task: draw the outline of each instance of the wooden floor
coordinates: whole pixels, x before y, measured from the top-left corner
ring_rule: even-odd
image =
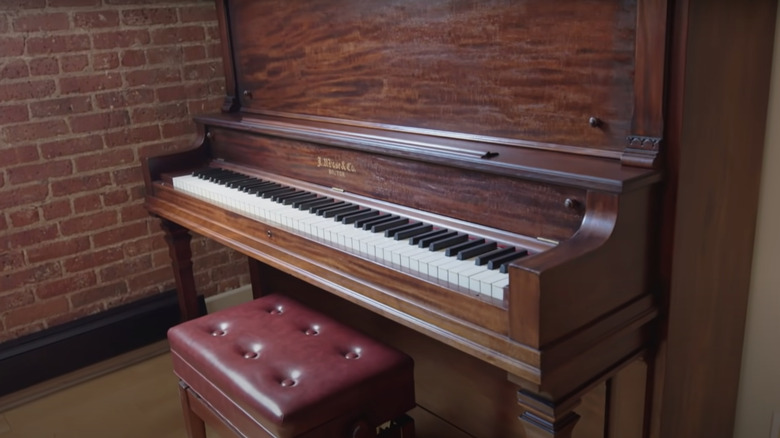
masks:
[[[165,353],[132,365],[23,404],[0,413],[0,438],[49,438],[132,437],[181,438],[185,436],[178,398],[178,385],[171,369],[170,356]]]

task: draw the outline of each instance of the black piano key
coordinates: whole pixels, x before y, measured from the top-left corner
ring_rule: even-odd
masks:
[[[394,228],[408,223],[408,219],[404,218],[399,218],[392,220],[383,222],[379,224],[373,225],[369,231],[376,233],[383,232],[392,228]]]
[[[512,261],[518,258],[527,256],[529,251],[525,250],[518,251],[518,253],[523,253],[519,257],[515,257],[502,263],[501,264],[499,269],[501,273],[508,273],[508,267]]]
[[[457,255],[460,251],[477,246],[478,245],[485,243],[485,239],[477,238],[479,239],[468,240],[464,242],[447,248],[445,252],[445,256],[451,257]]]
[[[528,253],[528,251],[524,249],[519,249],[509,254],[495,258],[489,261],[486,267],[491,270],[499,269],[502,265],[507,264],[513,260],[526,256]]]
[[[408,222],[385,230],[385,237],[394,237],[396,233],[397,233],[411,229],[416,228],[422,225],[422,222]]]
[[[238,189],[243,192],[247,192],[252,189],[258,187],[269,184],[269,182],[260,180],[257,180],[256,182],[249,184],[244,185]]]
[[[263,191],[257,195],[265,199],[270,198],[279,194],[294,192],[294,189],[287,187],[282,187],[280,188],[271,190]]]
[[[404,240],[412,238],[415,236],[423,234],[429,232],[433,230],[433,226],[429,224],[420,223],[417,227],[415,227],[401,231],[396,232],[392,237],[396,240]]]
[[[230,188],[239,189],[244,185],[250,184],[258,180],[254,179],[256,178],[249,177],[245,177],[247,178],[232,180],[226,183],[226,187]]]
[[[497,258],[511,253],[515,251],[515,247],[507,247],[503,248],[498,248],[494,250],[480,255],[475,258],[475,265],[484,265],[488,263],[492,260]]]
[[[289,205],[295,207],[295,204],[311,200],[316,199],[318,195],[308,192],[301,192],[301,194],[293,197],[289,197],[284,199],[282,203],[285,205]]]
[[[449,231],[446,229],[437,229],[425,233],[412,236],[409,240],[410,245],[418,245],[421,240],[431,237],[437,236]]]
[[[247,190],[247,193],[254,194],[258,196],[267,191],[277,189],[285,187],[276,183],[268,183],[268,184],[257,186],[251,189]]]
[[[279,193],[271,197],[271,200],[275,202],[281,203],[284,199],[291,197],[298,196],[302,194],[305,194],[306,192],[301,191],[293,189],[289,192]]]
[[[381,213],[376,210],[371,209],[369,210],[364,210],[345,215],[341,220],[343,224],[351,224],[359,220],[368,218],[379,215]]]
[[[429,250],[434,251],[438,251],[452,246],[463,242],[469,239],[467,234],[458,233],[454,236],[448,238],[437,240],[429,244]]]
[[[313,207],[310,211],[319,216],[321,216],[327,211],[333,209],[340,208],[349,204],[344,201],[335,201],[332,203],[317,207]]]
[[[361,207],[355,204],[348,204],[339,208],[333,209],[328,210],[323,213],[323,217],[330,218],[334,218],[334,221],[337,215],[357,210]]]
[[[362,227],[365,230],[371,230],[373,226],[383,223],[396,220],[400,217],[398,216],[388,214],[386,215],[381,215],[365,222]]]
[[[389,214],[380,214],[380,215],[363,218],[354,221],[354,226],[358,228],[362,228],[365,224],[367,222],[390,217],[391,216],[393,216]]]
[[[309,210],[313,207],[324,205],[331,202],[336,201],[332,198],[326,197],[322,197],[309,201],[298,204],[296,208],[303,210]],[[295,202],[293,205],[295,206]]]
[[[454,231],[447,231],[447,232],[440,234],[427,237],[418,240],[418,247],[423,248],[429,247],[433,243],[437,241],[450,238],[456,236],[458,233]]]
[[[466,260],[471,258],[488,252],[497,249],[497,242],[488,242],[483,244],[470,248],[460,251],[457,255],[457,260]]]

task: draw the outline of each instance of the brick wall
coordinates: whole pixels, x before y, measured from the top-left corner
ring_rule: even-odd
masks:
[[[0,7],[0,342],[173,288],[172,271],[158,222],[150,218],[142,205],[144,193],[140,157],[188,148],[194,138],[193,114],[220,110],[224,84],[213,0],[2,0]],[[247,282],[243,258],[201,237],[193,240],[197,283],[207,296]]]

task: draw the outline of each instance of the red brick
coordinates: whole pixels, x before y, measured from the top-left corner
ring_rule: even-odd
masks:
[[[56,116],[60,116],[79,113],[83,113],[92,110],[91,100],[89,96],[76,96],[32,102],[29,106],[33,117],[42,118]]]
[[[61,275],[61,266],[57,263],[48,263],[31,267],[27,269],[4,274],[0,274],[0,291],[8,291],[38,282],[60,277]]]
[[[97,283],[97,277],[95,273],[91,271],[87,271],[64,277],[64,278],[41,284],[35,285],[33,289],[35,296],[42,300],[59,296],[67,295],[76,291],[95,286]]]
[[[60,78],[60,86],[62,94],[81,93],[87,93],[111,89],[122,88],[122,76],[116,72],[107,72],[105,73],[88,76],[70,77],[64,77]]]
[[[41,202],[48,196],[48,187],[40,184],[33,184],[22,187],[11,189],[6,189],[0,197],[0,211],[2,211],[15,206],[29,204],[36,204]]]
[[[63,257],[87,251],[90,247],[90,238],[86,236],[84,237],[78,237],[65,240],[51,241],[45,242],[32,248],[27,248],[26,252],[30,263],[37,263],[47,261],[55,261]]]
[[[56,58],[48,57],[44,57],[42,58],[36,58],[32,59],[28,62],[30,70],[30,74],[33,76],[40,76],[55,75],[60,73],[59,64]]]
[[[192,46],[187,46],[182,48],[183,58],[185,62],[189,62],[200,61],[206,59],[206,48],[201,45],[196,45]]]
[[[78,7],[101,6],[101,0],[48,0],[48,7]]]
[[[207,62],[188,66],[184,69],[184,76],[186,80],[208,81],[209,80],[222,77],[222,67],[221,63],[211,61]]]
[[[15,271],[23,268],[26,264],[24,256],[22,250],[14,251],[4,250],[0,252],[0,272]],[[0,309],[3,309],[2,305],[0,305]]]
[[[191,142],[185,139],[181,141],[171,141],[151,144],[146,146],[139,147],[138,154],[140,158],[154,156],[179,152],[185,149]]]
[[[163,138],[173,138],[193,134],[195,131],[195,126],[193,122],[189,120],[179,121],[165,124],[161,126]]]
[[[56,224],[45,224],[39,227],[10,233],[6,235],[6,242],[9,249],[18,248],[25,248],[46,241],[50,241],[60,236]]]
[[[181,27],[172,27],[153,30],[151,35],[153,43],[161,45],[188,42],[200,42],[205,40],[205,32],[202,26],[183,26]]]
[[[10,126],[3,128],[6,140],[11,143],[16,142],[31,141],[54,137],[65,134],[69,132],[67,125],[64,120],[54,120],[45,122],[31,122],[18,125]]]
[[[149,104],[155,102],[153,89],[145,87],[143,88],[129,89],[125,89],[118,91],[114,91],[95,95],[95,99],[99,108],[106,109],[135,106],[142,104]]]
[[[29,305],[35,301],[35,297],[31,291],[24,290],[20,290],[9,293],[0,293],[0,309],[5,311]],[[0,280],[2,277],[0,274]]]
[[[122,222],[126,223],[138,220],[148,219],[149,215],[148,211],[140,204],[130,205],[124,206],[120,211],[120,217]]]
[[[156,260],[153,259],[153,266],[170,266],[171,262],[168,254],[167,245],[161,235],[156,235],[124,242],[122,247],[126,256],[131,257],[143,254],[150,254],[154,252],[159,252],[164,254],[163,265],[158,265]]]
[[[214,22],[216,15],[216,11],[214,5],[209,5],[205,6],[192,6],[178,9],[182,23],[199,22]]]
[[[148,231],[148,227],[146,222],[137,222],[97,233],[92,236],[92,239],[96,248],[117,244],[137,238],[137,237],[146,235]]]
[[[19,9],[43,9],[46,5],[46,0],[4,0],[3,5],[8,11]]]
[[[158,101],[162,103],[172,101],[189,99],[207,95],[209,91],[208,84],[204,82],[198,82],[191,84],[181,84],[179,83],[163,87],[159,87],[156,91],[158,97]]]
[[[41,37],[31,37],[27,39],[27,51],[28,55],[32,55],[73,52],[90,50],[90,39],[88,35],[82,34],[71,34],[69,35],[57,35]]]
[[[82,290],[71,295],[70,299],[74,307],[80,307],[89,305],[110,298],[114,298],[126,294],[128,290],[124,281],[106,285],[102,285],[94,288]]]
[[[98,210],[102,208],[102,204],[101,195],[94,193],[90,193],[83,196],[77,197],[73,199],[73,207],[74,213],[79,214],[86,213],[92,211]]]
[[[108,207],[125,203],[129,201],[129,195],[126,189],[122,188],[101,194],[101,198],[104,205]]]
[[[5,314],[5,324],[10,328],[44,319],[51,316],[66,313],[69,308],[68,298],[64,297],[55,298],[43,301],[37,301],[32,305],[21,307],[13,310]]]
[[[124,258],[121,262],[100,268],[98,271],[99,277],[102,281],[110,281],[127,277],[134,274],[152,269],[151,258],[149,255],[141,255],[143,256],[132,258]]]
[[[97,34],[93,34],[93,42],[95,50],[106,49],[125,48],[139,46],[144,46],[150,43],[150,36],[148,30],[118,30]]]
[[[170,283],[174,279],[171,267],[167,266],[168,267],[160,267],[148,272],[138,273],[132,273],[128,275],[128,285],[131,290],[139,290],[166,283],[166,282]]]
[[[112,168],[129,163],[135,163],[136,159],[133,150],[125,148],[123,149],[115,149],[99,153],[90,154],[85,156],[79,157],[75,159],[77,172],[85,172],[93,170]]]
[[[103,113],[90,114],[78,116],[72,116],[70,122],[71,128],[74,133],[80,133],[84,132],[93,133],[97,131],[102,131],[114,128],[123,127],[129,125],[130,120],[126,109]]]
[[[220,37],[220,31],[215,21],[214,25],[206,26],[205,32],[207,36],[207,40],[213,41],[217,41],[217,45],[219,45]],[[222,52],[218,51],[213,53],[218,54]],[[215,56],[219,58],[219,55]]]
[[[50,183],[52,195],[57,196],[62,196],[85,191],[95,190],[112,185],[111,178],[108,173],[99,173],[101,174],[89,175],[80,175],[70,178],[64,180],[54,181]]]
[[[0,231],[3,231],[7,229],[8,228],[8,224],[4,214],[0,214]]]
[[[223,102],[221,98],[211,98],[207,99],[191,100],[187,103],[188,114],[197,114],[211,112],[215,111],[220,108],[220,106]]]
[[[122,11],[122,24],[129,26],[146,26],[166,24],[173,24],[178,22],[178,16],[176,8],[144,8],[142,9],[127,9]]]
[[[67,176],[73,174],[73,166],[70,160],[55,161],[18,166],[7,170],[9,177],[9,182],[13,184],[21,184],[33,181],[44,181],[49,178]]]
[[[119,55],[116,53],[101,53],[93,55],[92,65],[94,70],[108,70],[115,69],[119,67]]]
[[[146,58],[149,64],[155,65],[160,64],[164,64],[168,65],[175,64],[181,64],[183,57],[183,53],[181,47],[164,46],[162,47],[157,47],[151,48],[146,51]]]
[[[38,209],[34,207],[32,208],[27,207],[21,210],[7,213],[12,226],[19,228],[36,223],[40,221],[40,215]]]
[[[44,220],[52,220],[68,216],[72,214],[71,204],[69,199],[58,199],[60,200],[55,200],[41,206],[41,210],[43,214]]]
[[[0,37],[0,52],[6,57],[21,56],[24,54],[25,46],[25,39],[20,36],[11,36],[7,37]]]
[[[189,115],[187,107],[184,103],[180,102],[175,103],[168,103],[168,104],[149,107],[138,108],[132,111],[132,119],[134,123],[147,123],[188,118]]]
[[[29,120],[29,114],[27,105],[7,105],[3,106],[0,106],[0,124],[7,124],[24,122]]]
[[[122,52],[120,56],[121,61],[121,65],[125,67],[135,67],[142,66],[146,64],[146,52],[142,50],[128,50]]]
[[[123,253],[121,249],[116,247],[112,247],[97,251],[79,254],[62,260],[63,266],[66,272],[77,272],[96,268],[96,267],[112,263],[117,261],[123,259]]]
[[[105,134],[105,143],[107,147],[113,147],[126,145],[143,143],[158,140],[160,139],[160,129],[158,125],[148,125],[150,126],[131,127],[125,130]]]
[[[47,31],[56,31],[69,29],[70,23],[68,14],[64,13],[60,13],[48,12],[50,13],[35,14],[18,16],[13,21],[13,28],[15,32],[25,33]]]
[[[73,13],[73,19],[76,27],[81,28],[95,29],[99,28],[116,27],[119,25],[119,14],[117,11],[106,9],[97,11],[79,12]]]
[[[8,32],[9,31],[8,16],[4,14],[0,14],[0,34],[3,34]]]
[[[37,81],[28,81],[20,83],[6,84],[0,84],[0,101],[7,102],[42,99],[54,94],[56,91],[56,85],[54,81],[49,79]]]
[[[70,55],[61,57],[61,62],[62,70],[69,73],[76,72],[80,72],[86,70],[89,65],[89,57],[85,54],[79,54],[75,55]]]
[[[30,76],[29,68],[27,64],[24,60],[20,59],[15,59],[17,60],[12,60],[4,64],[0,70],[0,80],[8,80],[24,78]]]
[[[93,233],[97,230],[109,227],[117,223],[117,213],[114,211],[105,211],[76,217],[64,220],[60,223],[60,229],[63,235],[67,236],[80,233]]]
[[[98,135],[89,135],[81,137],[54,141],[43,144],[40,147],[42,158],[49,159],[77,155],[87,152],[91,152],[99,150],[103,148],[103,143],[102,138]]]
[[[128,168],[119,170],[112,172],[114,179],[118,185],[123,185],[138,184],[142,182],[143,178],[140,166],[135,166]]]
[[[132,87],[141,86],[148,86],[157,85],[165,83],[171,83],[181,81],[181,73],[179,68],[158,68],[157,69],[137,70],[126,73],[126,79],[128,86]]]

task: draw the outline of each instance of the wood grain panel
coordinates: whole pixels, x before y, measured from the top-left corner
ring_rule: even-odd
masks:
[[[298,114],[477,135],[615,151],[623,150],[630,128],[633,105],[636,5],[634,1],[578,0],[441,0],[420,2],[411,0],[311,1],[302,9],[296,1],[231,1],[231,19],[238,88],[246,94],[242,103],[246,111]],[[597,129],[588,124],[591,115],[602,121]]]

